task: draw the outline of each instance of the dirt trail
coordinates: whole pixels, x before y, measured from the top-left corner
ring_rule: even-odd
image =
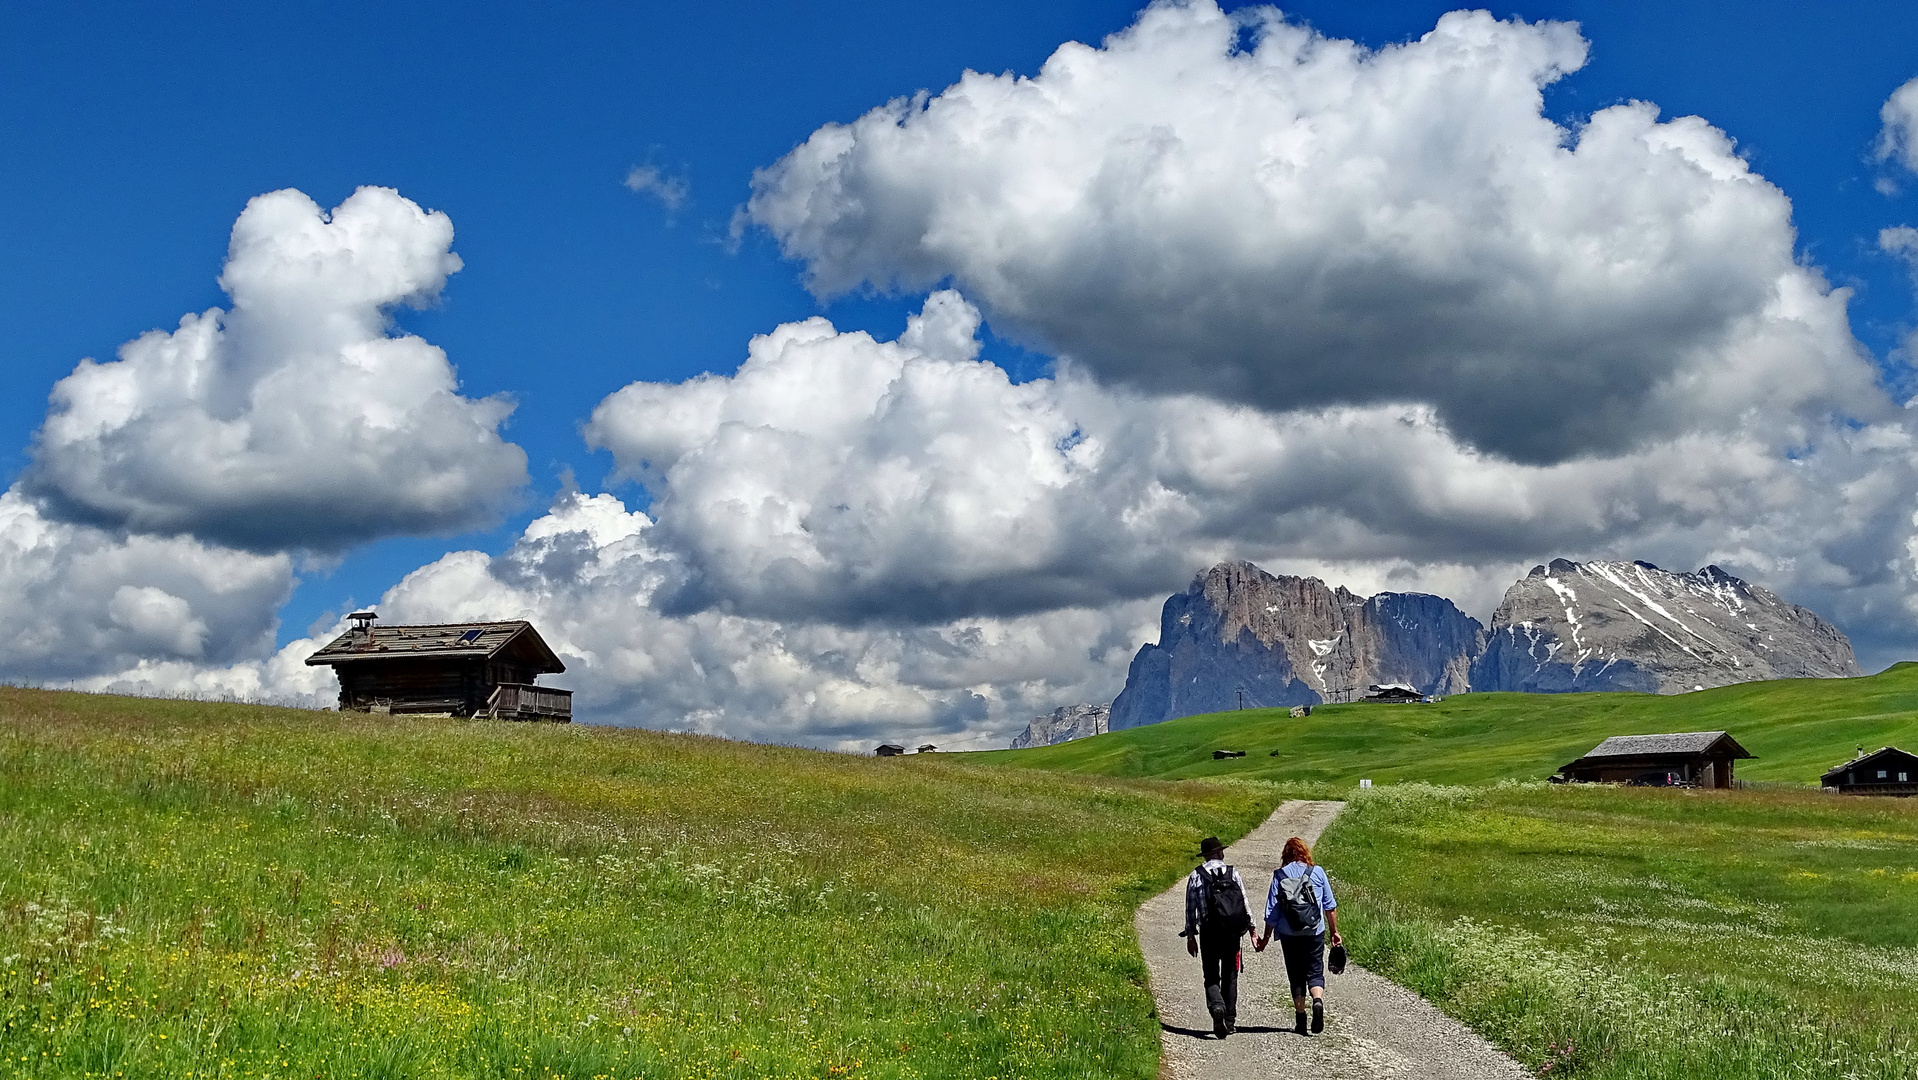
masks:
[[[1263,953],[1248,952],[1239,990],[1238,1032],[1223,1041],[1214,1039],[1204,1001],[1200,962],[1187,954],[1180,934],[1184,917],[1184,879],[1175,886],[1143,904],[1134,922],[1149,969],[1162,1027],[1162,1075],[1170,1080],[1223,1080],[1275,1076],[1309,1076],[1331,1080],[1397,1078],[1408,1080],[1515,1080],[1529,1075],[1519,1064],[1409,990],[1353,965],[1327,980],[1327,1025],[1323,1035],[1301,1037],[1293,1033],[1293,1014],[1282,960],[1276,942]],[[1268,820],[1228,849],[1226,859],[1239,869],[1261,926],[1266,892],[1286,838],[1297,835],[1313,843],[1344,806],[1337,802],[1290,801],[1280,806]],[[1331,866],[1335,889],[1338,869]]]

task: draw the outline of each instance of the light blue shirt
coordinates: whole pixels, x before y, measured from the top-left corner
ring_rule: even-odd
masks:
[[[1301,862],[1293,862],[1285,865],[1275,872],[1269,891],[1265,914],[1265,923],[1272,932],[1285,936],[1307,936],[1324,933],[1326,928],[1323,912],[1335,909],[1337,905],[1327,876],[1323,868],[1315,865],[1309,867],[1320,903],[1321,913],[1316,926],[1300,931],[1292,930],[1290,921],[1280,910],[1282,881],[1286,878],[1298,878],[1308,871],[1308,865]]]

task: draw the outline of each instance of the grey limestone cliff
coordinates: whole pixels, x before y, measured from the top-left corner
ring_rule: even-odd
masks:
[[[1058,707],[1052,713],[1035,717],[1011,743],[1012,749],[1051,745],[1104,733],[1108,727],[1110,706],[1102,704],[1077,704]]]
[[[1401,683],[1431,695],[1465,691],[1470,665],[1484,636],[1481,626],[1444,598],[1421,594],[1382,593],[1368,599],[1314,579],[1270,575],[1252,563],[1223,563],[1200,575],[1185,592],[1169,598],[1162,611],[1160,641],[1143,647],[1132,662],[1125,688],[1113,704],[1110,725],[1114,730],[1238,706],[1266,707],[1356,700],[1373,683]]]
[[[1186,591],[1168,598],[1162,612],[1159,643],[1144,645],[1132,660],[1125,688],[1111,707],[1110,727],[1115,730],[1239,706],[1264,707],[1354,701],[1372,684],[1402,684],[1427,695],[1479,691],[1631,691],[1673,693],[1763,679],[1861,675],[1846,635],[1814,613],[1710,565],[1693,573],[1672,573],[1643,562],[1574,562],[1558,559],[1536,568],[1509,589],[1486,630],[1443,597],[1391,592],[1365,598],[1310,578],[1273,576],[1248,563],[1223,563],[1198,576]]]
[[[1615,690],[1673,693],[1763,679],[1861,675],[1846,635],[1812,612],[1710,565],[1694,573],[1673,573],[1644,562],[1572,562],[1556,558],[1511,586],[1493,617],[1485,649],[1471,665],[1471,689],[1540,692]]]

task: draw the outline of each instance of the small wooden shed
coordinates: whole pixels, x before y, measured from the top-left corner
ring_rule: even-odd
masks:
[[[881,757],[900,756],[906,754],[906,749],[903,745],[888,743],[881,743],[875,749],[875,755]]]
[[[1732,788],[1734,760],[1754,758],[1725,731],[1696,732],[1608,737],[1586,755],[1564,766],[1559,773],[1570,781]]]
[[[1845,794],[1903,796],[1918,795],[1918,756],[1892,747],[1885,747],[1873,753],[1860,756],[1823,774],[1821,778],[1821,787]]]
[[[519,620],[452,624],[372,626],[376,613],[359,611],[350,616],[357,625],[305,660],[309,666],[332,666],[340,682],[340,709],[571,722],[571,690],[534,685],[538,675],[563,672],[566,668],[529,622]]]

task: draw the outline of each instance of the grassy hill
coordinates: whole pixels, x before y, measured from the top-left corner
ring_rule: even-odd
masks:
[[[1200,835],[1236,835],[1265,816],[1278,794],[1266,785],[1171,784],[997,769],[947,754],[881,760],[641,731],[412,719],[0,689],[0,1072],[10,1076],[379,1077],[1153,1077],[1160,1039],[1130,921],[1137,903],[1184,872]]]
[[[1719,792],[1534,784],[1467,787],[1395,784],[1356,797],[1318,847],[1335,878],[1353,957],[1460,1016],[1542,1075],[1601,1080],[1773,1080],[1780,1077],[1842,1076],[1856,1080],[1911,1080],[1918,1075],[1918,1000],[1910,991],[1918,971],[1918,800],[1835,796],[1787,787]]]
[[[1355,785],[1362,776],[1378,783],[1409,781],[1475,785],[1505,779],[1542,779],[1610,735],[1724,729],[1758,757],[1736,766],[1740,779],[1815,784],[1820,772],[1851,757],[1855,746],[1901,745],[1918,750],[1918,663],[1901,663],[1877,675],[1845,680],[1786,680],[1752,683],[1672,696],[1613,693],[1537,695],[1507,693],[1458,695],[1432,705],[1348,705],[1319,707],[1306,719],[1292,719],[1284,709],[1258,709],[1196,716],[1047,747],[973,755],[981,760],[1068,773],[1167,779],[1235,777]],[[1244,750],[1247,757],[1214,761],[1214,749]]]

